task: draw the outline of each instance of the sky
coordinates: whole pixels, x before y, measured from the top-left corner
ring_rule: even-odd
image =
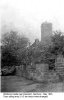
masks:
[[[19,33],[20,34],[26,35],[30,40],[32,43],[34,40],[34,39],[38,38],[40,41],[41,37],[41,24],[46,21],[49,22],[51,22],[53,25],[53,31],[55,30],[59,30],[64,31],[64,0],[0,0],[0,33],[2,34],[7,31],[13,30],[17,30]]]

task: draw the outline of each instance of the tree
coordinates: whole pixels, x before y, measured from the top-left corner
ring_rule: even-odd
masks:
[[[55,54],[56,55],[59,53],[64,53],[64,36],[62,32],[59,32],[58,31],[54,32],[54,35],[52,36],[52,40],[53,44],[51,47],[51,52]]]
[[[19,36],[17,32],[11,31],[12,32],[3,34],[2,39],[2,45],[1,50],[2,48],[1,52],[2,50],[2,60],[1,58],[2,62],[2,66],[9,65],[14,65],[21,64],[22,60],[22,58],[23,52],[24,54],[27,47],[29,42],[28,38],[21,36]],[[24,56],[25,56],[26,55],[24,55]]]
[[[57,31],[53,33],[55,34],[53,35],[52,35],[51,39],[52,45],[49,46],[47,50],[46,55],[45,55],[50,67],[50,68],[54,68],[54,65],[56,57],[58,54],[63,54],[64,56],[64,36],[62,32]]]

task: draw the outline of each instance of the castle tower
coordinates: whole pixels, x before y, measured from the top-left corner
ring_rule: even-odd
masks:
[[[42,24],[41,27],[41,42],[44,42],[49,39],[52,34],[52,23],[48,23],[46,22]]]

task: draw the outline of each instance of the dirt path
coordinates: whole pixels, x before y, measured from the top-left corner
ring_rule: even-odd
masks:
[[[61,83],[38,83],[31,81],[33,80],[28,80],[24,78],[16,76],[2,76],[1,81],[1,91],[4,92],[63,92],[64,90],[64,83],[59,82]]]

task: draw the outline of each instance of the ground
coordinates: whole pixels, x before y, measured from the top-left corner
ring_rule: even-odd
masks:
[[[49,82],[50,83],[45,82],[41,83],[35,82],[31,80],[26,79],[22,77],[16,76],[2,76],[1,79],[1,92],[64,92],[64,82],[51,83]]]

